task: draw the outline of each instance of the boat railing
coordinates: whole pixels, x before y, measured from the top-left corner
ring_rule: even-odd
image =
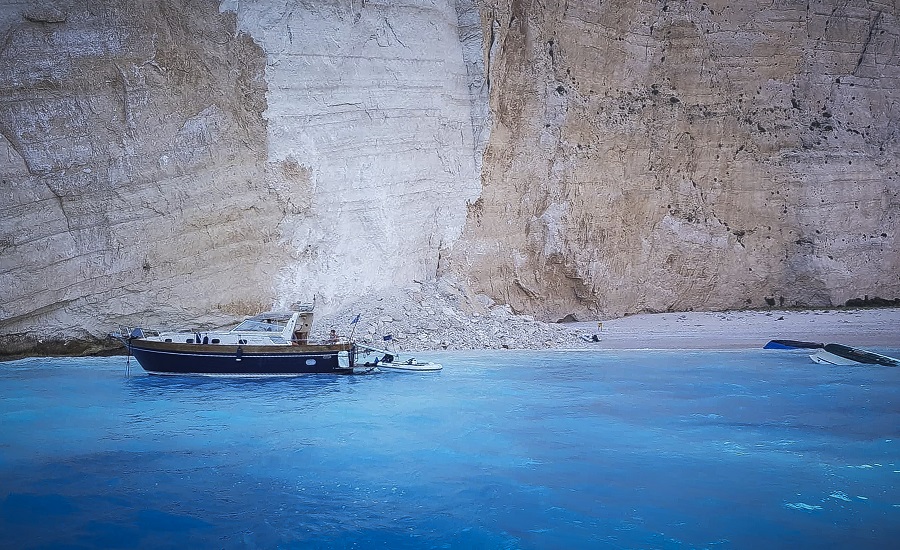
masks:
[[[310,338],[306,339],[305,343],[311,345],[330,345],[347,344],[351,343],[351,339],[344,337],[331,338],[329,337],[322,338]]]
[[[312,313],[315,307],[315,303],[295,302],[289,306],[289,310],[295,312],[308,313]]]
[[[133,327],[122,325],[120,325],[117,332],[113,333],[112,336],[121,339],[143,338],[148,336],[153,337],[157,337],[161,334],[159,330],[139,327]]]

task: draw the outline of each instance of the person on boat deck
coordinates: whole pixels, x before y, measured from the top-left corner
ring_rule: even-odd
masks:
[[[330,330],[329,342],[332,343],[337,343],[338,339],[338,337],[335,329]]]

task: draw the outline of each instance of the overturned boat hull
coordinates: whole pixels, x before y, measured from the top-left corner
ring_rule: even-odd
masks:
[[[770,340],[764,347],[764,349],[808,349],[823,348],[825,344],[821,343],[804,341],[790,340],[777,339],[775,340]]]
[[[886,366],[900,366],[900,360],[887,356],[868,351],[839,344],[826,344],[822,349],[809,356],[813,361],[820,364],[843,365],[849,365],[870,364]]]

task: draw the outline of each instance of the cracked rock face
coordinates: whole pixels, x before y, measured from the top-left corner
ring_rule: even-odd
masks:
[[[0,310],[1,353],[25,350],[39,340],[100,337],[119,323],[199,326],[229,322],[235,317],[316,297],[320,312],[399,283],[434,278],[440,256],[462,232],[467,206],[479,193],[467,74],[454,2],[417,0],[403,4],[333,0],[313,3],[271,0],[231,2],[164,0],[145,2],[71,2],[13,4],[0,7],[0,201],[0,287],[5,291]]]
[[[274,298],[270,282],[286,254],[273,236],[283,210],[270,196],[263,177],[266,159],[264,53],[246,34],[236,33],[234,15],[220,14],[214,3],[186,2],[59,2],[52,7],[5,5],[0,14],[3,36],[0,46],[0,284],[0,329],[10,352],[38,340],[99,336],[121,322],[168,317],[206,322],[265,307]]]
[[[863,2],[776,3],[756,8],[728,2],[599,2],[576,0],[539,7],[529,2],[500,0],[482,8],[493,124],[484,159],[482,197],[470,207],[467,228],[444,267],[467,277],[476,292],[548,320],[653,311],[755,307],[774,305],[833,306],[863,295],[900,298],[900,254],[897,241],[900,200],[898,121],[900,117],[900,23],[896,4]]]
[[[0,11],[0,353],[40,348],[38,341],[98,338],[121,324],[209,326],[272,307],[316,298],[320,312],[333,315],[355,300],[397,295],[396,288],[446,275],[472,296],[539,320],[578,319],[651,311],[805,305],[832,306],[861,297],[900,298],[898,123],[900,116],[900,8],[888,2],[778,2],[749,7],[721,1],[577,0],[545,4],[517,0],[297,1],[287,0],[72,0],[5,3]],[[442,303],[423,305],[418,314],[452,319]]]
[[[466,218],[466,204],[476,199],[481,187],[475,173],[476,158],[468,83],[454,2],[422,0],[406,2],[329,1],[297,4],[294,0],[245,0],[222,2],[222,9],[236,12],[239,28],[252,36],[266,52],[268,164],[272,187],[291,204],[279,228],[291,254],[291,261],[281,270],[274,289],[280,306],[316,295],[318,310],[329,311],[342,302],[400,284],[433,278],[441,255],[460,234]]]

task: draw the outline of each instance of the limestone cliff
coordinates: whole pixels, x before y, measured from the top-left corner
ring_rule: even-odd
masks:
[[[322,313],[342,311],[350,300],[396,295],[392,288],[445,275],[468,286],[459,292],[474,310],[496,302],[549,321],[646,311],[838,304],[860,296],[900,298],[898,119],[900,115],[900,9],[893,2],[856,0],[736,4],[727,2],[459,0],[125,0],[0,1],[0,352],[49,349],[47,343],[100,337],[119,323],[210,325],[275,305],[315,298]]]
[[[458,237],[466,220],[466,205],[477,198],[480,188],[476,174],[470,99],[455,7],[450,0],[371,1],[343,0],[303,3],[292,0],[231,0],[222,2],[222,9],[236,11],[239,28],[253,37],[266,51],[268,171],[274,191],[290,205],[278,229],[291,252],[291,260],[281,270],[275,289],[280,304],[316,296],[319,310],[329,311],[343,301],[416,280],[434,278],[439,257]]]
[[[315,299],[325,313],[348,298],[374,294],[391,286],[434,277],[440,256],[462,232],[467,206],[479,194],[469,89],[454,3],[447,1],[374,2],[337,0],[309,3],[273,0],[215,2],[210,0],[102,1],[73,0],[57,2],[13,2],[0,5],[0,161],[0,289],[0,352],[47,348],[49,342],[100,337],[119,323],[210,325],[265,308]]]
[[[754,5],[726,2],[620,0],[612,2],[499,0],[481,7],[492,126],[484,161],[482,197],[470,208],[467,228],[445,268],[464,274],[475,288],[517,310],[553,319],[653,311],[755,307],[773,305],[832,306],[863,295],[900,298],[900,251],[897,243],[900,196],[898,121],[900,114],[900,28],[897,3],[852,1],[777,2]]]
[[[263,112],[266,107],[263,52],[247,35],[235,33],[235,16],[219,13],[216,3],[179,1],[5,3],[0,14],[0,217],[0,330],[5,350],[12,351],[43,341],[99,336],[121,322],[168,317],[205,322],[269,305],[274,297],[270,281],[287,256],[277,244],[276,229],[284,213],[265,184],[266,138]]]

